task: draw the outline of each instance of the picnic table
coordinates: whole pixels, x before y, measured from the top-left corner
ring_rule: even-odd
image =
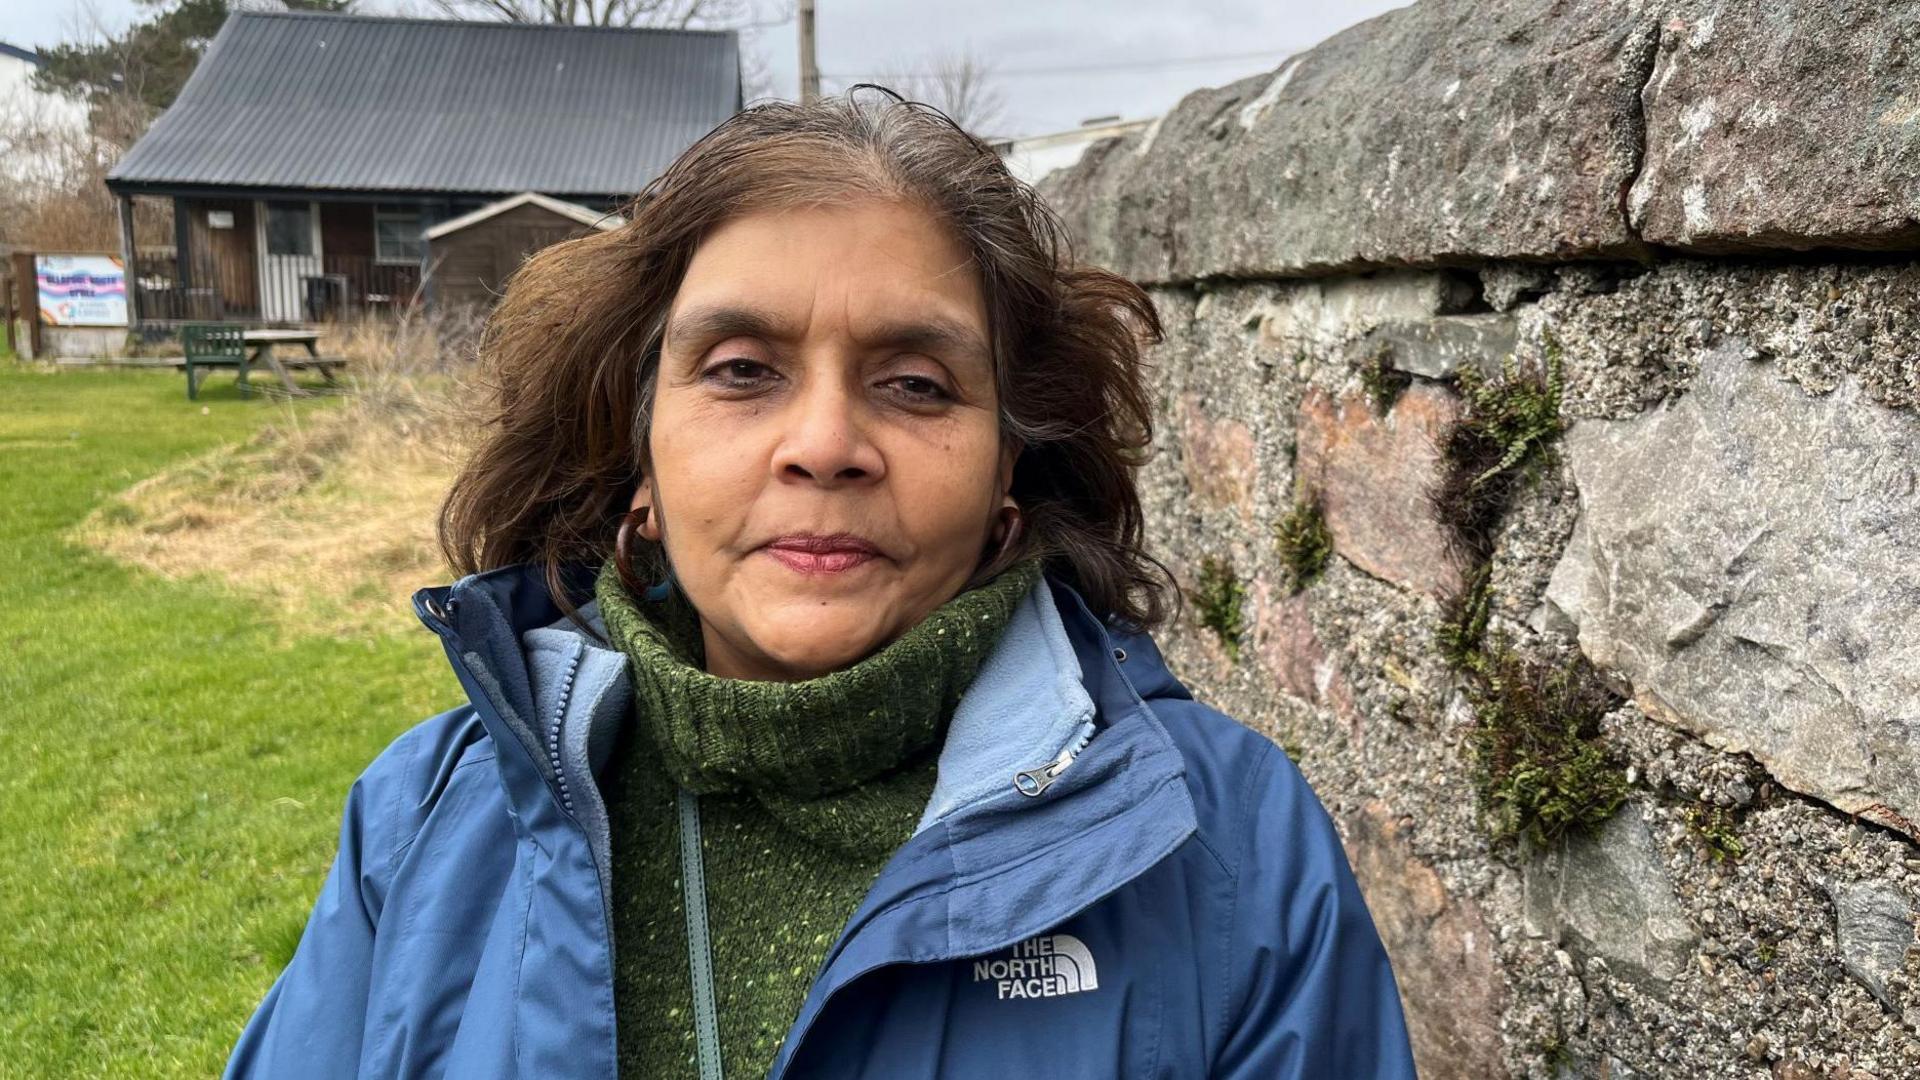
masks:
[[[318,353],[317,344],[321,331],[314,329],[246,329],[230,324],[193,324],[184,329],[182,336],[190,399],[198,397],[194,367],[225,366],[238,368],[238,386],[243,396],[249,392],[248,375],[251,367],[262,366],[273,372],[289,396],[306,394],[294,381],[289,369],[296,367],[318,368],[329,385],[336,384],[334,369],[346,365],[344,358],[324,357]],[[296,345],[304,348],[305,354],[284,362],[274,351],[280,345]]]
[[[318,367],[329,386],[336,383],[332,368],[344,364],[344,360],[324,358],[319,355],[317,348],[320,331],[307,329],[253,329],[244,331],[243,340],[250,351],[249,363],[240,368],[239,380],[244,392],[248,366],[260,364],[263,360],[279,379],[287,392],[296,395],[306,393],[293,381],[289,366]],[[307,355],[304,359],[298,359],[291,365],[283,364],[275,352],[275,345],[303,345]]]

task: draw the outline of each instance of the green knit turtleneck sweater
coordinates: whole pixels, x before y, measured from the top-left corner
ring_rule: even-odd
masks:
[[[706,673],[697,616],[679,591],[653,603],[630,595],[609,562],[596,582],[596,596],[612,643],[629,657],[636,716],[622,730],[603,780],[612,832],[614,976],[620,1074],[635,1077],[697,1076],[695,1033],[678,849],[677,786],[698,795],[721,1056],[728,1078],[763,1076],[770,1068],[827,951],[893,852],[911,836],[933,790],[939,749],[952,711],[1041,569],[1031,558],[947,602],[897,639],[844,670],[789,684],[720,678]]]

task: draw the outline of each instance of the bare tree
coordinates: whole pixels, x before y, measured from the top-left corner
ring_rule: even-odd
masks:
[[[994,80],[990,62],[967,49],[956,52],[935,52],[922,63],[899,68],[904,73],[893,86],[903,94],[938,107],[965,130],[983,136],[1005,122],[1005,100]]]
[[[0,97],[0,243],[50,250],[119,250],[116,200],[103,183],[106,174],[124,151],[142,134],[185,77],[206,35],[198,9],[181,14],[185,5],[158,0],[143,4],[157,15],[123,30],[112,29],[91,0],[69,15],[65,44],[44,51],[51,56],[52,78],[38,77]],[[142,235],[171,235],[171,202],[141,199],[135,203],[136,227]]]
[[[758,99],[772,97],[774,93],[771,64],[767,51],[748,39],[752,30],[743,30],[741,37],[741,77],[743,100],[750,103]]]
[[[749,0],[432,0],[434,7],[450,16],[488,18],[514,22],[601,26],[606,27],[711,28],[749,21],[753,11]]]
[[[118,250],[117,221],[113,198],[103,183],[105,174],[120,153],[119,146],[93,131],[77,113],[84,108],[76,102],[73,110],[50,108],[46,99],[20,89],[0,99],[0,243],[47,250]]]

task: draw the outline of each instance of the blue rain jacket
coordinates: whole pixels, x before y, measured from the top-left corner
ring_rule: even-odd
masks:
[[[956,711],[941,754],[935,792],[916,834],[894,854],[827,954],[772,1069],[772,1077],[1403,1078],[1415,1075],[1393,974],[1328,816],[1294,766],[1269,740],[1190,697],[1147,635],[1096,619],[1073,588],[1049,578],[1035,587]],[[596,780],[630,704],[625,658],[564,621],[536,570],[513,566],[415,593],[415,612],[441,639],[470,703],[421,722],[392,743],[351,786],[335,858],[296,951],[240,1035],[227,1077],[451,1077],[608,1078],[617,1075],[608,824]],[[575,597],[590,601],[592,567],[573,567],[567,581]]]

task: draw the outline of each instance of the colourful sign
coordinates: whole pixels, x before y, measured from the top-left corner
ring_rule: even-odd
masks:
[[[106,255],[35,255],[34,260],[41,323],[60,326],[126,326],[128,322],[127,289],[125,268],[120,258]]]

